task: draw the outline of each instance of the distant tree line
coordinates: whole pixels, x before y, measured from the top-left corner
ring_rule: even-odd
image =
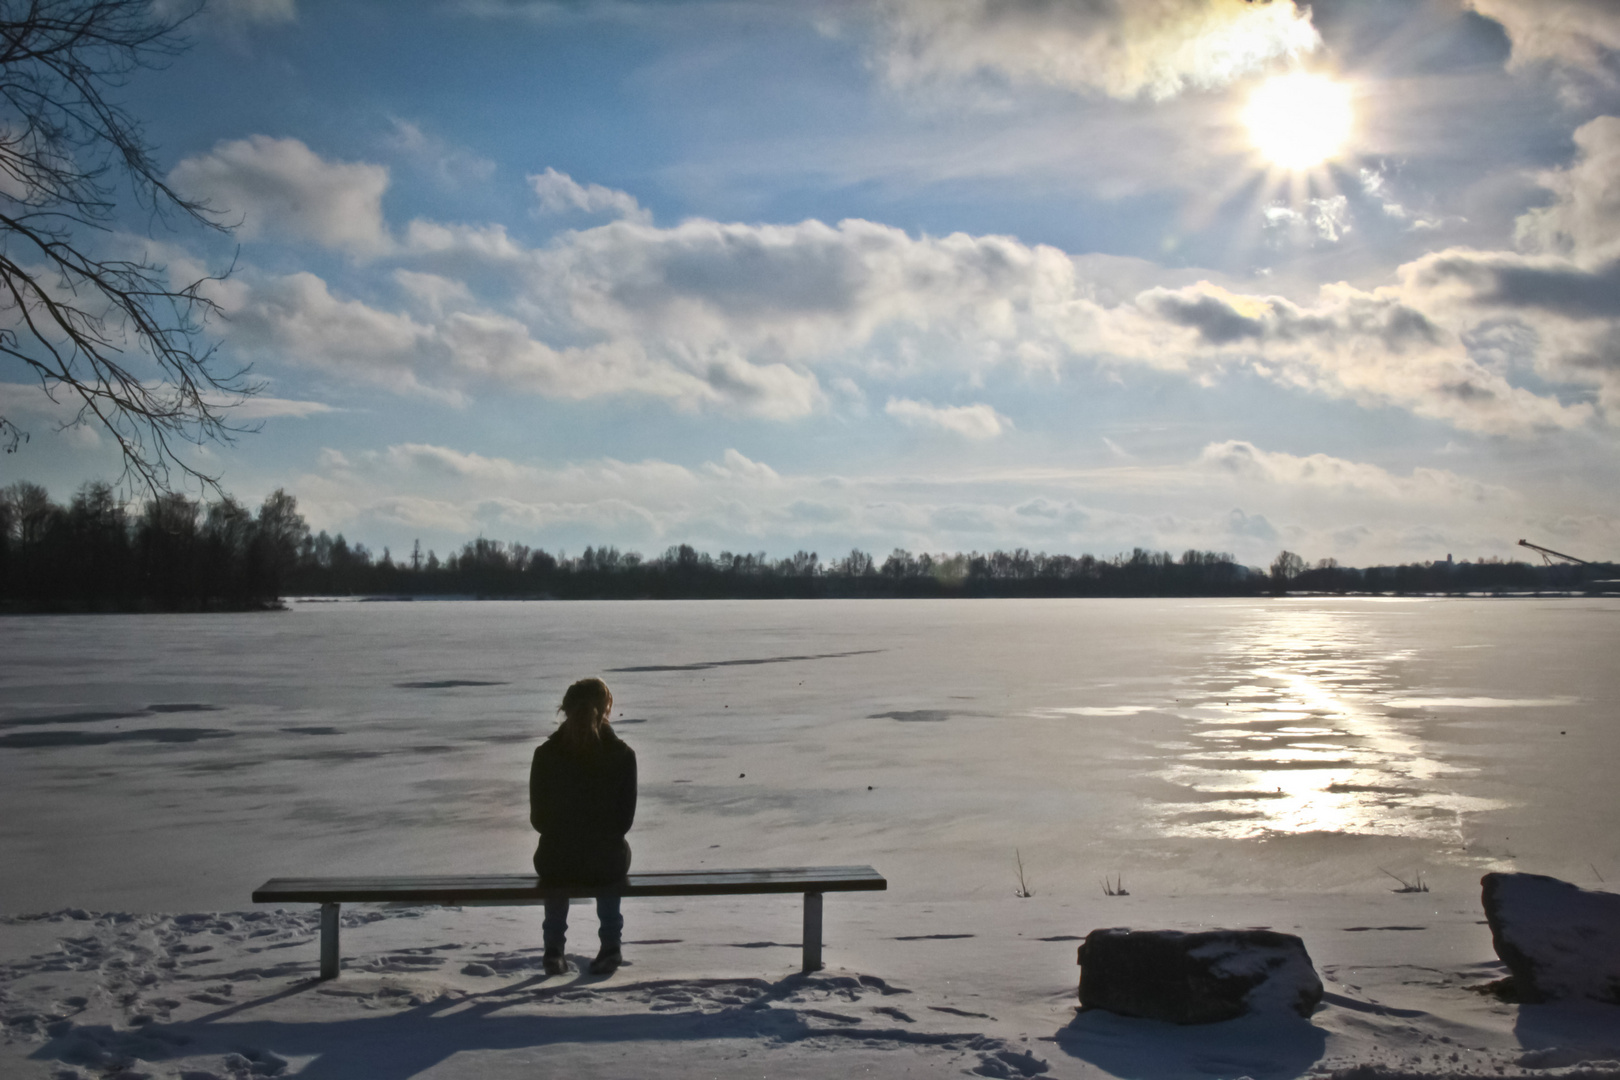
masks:
[[[308,528],[292,496],[279,489],[253,510],[226,495],[208,504],[171,492],[130,507],[105,483],[86,483],[65,506],[54,503],[41,486],[21,481],[0,490],[0,603],[6,610],[127,611],[241,610],[275,606],[281,596],[457,596],[574,599],[1236,596],[1286,592],[1463,593],[1579,588],[1592,577],[1615,577],[1615,567],[1543,567],[1498,559],[1350,568],[1327,558],[1313,565],[1284,550],[1266,572],[1241,566],[1227,553],[1191,550],[1177,556],[1140,549],[1108,558],[1030,553],[1027,549],[948,555],[895,550],[880,562],[860,549],[824,563],[814,551],[773,560],[763,552],[708,554],[683,543],[650,558],[610,546],[588,547],[576,557],[479,537],[443,558],[416,545],[405,559]]]
[[[396,562],[388,552],[375,560],[362,548],[323,535],[314,538],[315,557],[301,564],[291,577],[292,592],[311,595],[378,594],[509,596],[567,599],[870,598],[961,596],[1230,595],[1255,591],[1251,573],[1223,554],[1190,551],[1179,560],[1168,554],[1142,551],[1112,559],[1012,552],[933,555],[896,550],[880,563],[859,549],[824,563],[817,553],[801,551],[779,560],[762,553],[706,553],[682,543],[651,559],[610,546],[588,547],[576,557],[480,538],[440,561],[434,553]]]
[[[1443,561],[1362,568],[1343,567],[1330,557],[1310,566],[1286,550],[1273,562],[1268,582],[1272,592],[1413,594],[1434,593],[1517,592],[1547,590],[1566,591],[1586,588],[1590,580],[1616,577],[1617,567],[1607,564],[1539,566],[1492,557],[1470,562]],[[1289,558],[1299,561],[1283,567]]]
[[[275,605],[298,562],[309,531],[291,496],[278,489],[254,512],[227,495],[207,505],[178,493],[161,494],[134,510],[118,498],[110,484],[87,482],[66,506],[55,504],[40,485],[20,481],[0,490],[0,600],[9,610],[162,611],[241,610]]]

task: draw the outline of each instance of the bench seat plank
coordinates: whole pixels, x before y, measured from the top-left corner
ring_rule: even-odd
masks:
[[[339,972],[339,913],[342,903],[391,903],[488,906],[541,904],[551,897],[585,898],[611,891],[624,896],[687,896],[802,893],[804,897],[804,971],[820,970],[822,893],[832,891],[886,891],[888,882],[870,866],[843,866],[650,872],[631,873],[624,883],[614,886],[542,885],[534,874],[289,878],[272,879],[251,894],[255,903],[317,903],[321,905],[321,979],[335,979]]]
[[[605,890],[596,886],[542,886],[533,874],[288,878],[271,879],[251,894],[255,903],[506,903],[513,904],[542,903],[548,895],[576,898],[595,896]],[[779,868],[630,873],[626,883],[615,890],[624,896],[726,895],[886,890],[888,882],[870,866]]]

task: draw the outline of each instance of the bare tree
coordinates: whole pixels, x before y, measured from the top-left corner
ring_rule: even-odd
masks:
[[[182,283],[116,233],[119,198],[131,198],[146,215],[148,228],[163,220],[228,232],[205,205],[182,198],[164,180],[139,122],[112,99],[137,69],[162,67],[187,45],[179,30],[203,6],[200,0],[178,11],[143,0],[0,0],[0,352],[26,364],[50,398],[76,408],[76,417],[63,426],[94,423],[117,440],[127,471],[156,493],[168,490],[173,471],[217,489],[214,480],[178,455],[178,442],[228,441],[239,428],[228,422],[230,407],[254,391],[245,369],[221,372],[203,326],[219,310],[204,289],[216,276]],[[0,414],[0,443],[10,453],[29,437],[12,419]]]
[[[1303,572],[1307,565],[1302,557],[1285,549],[1280,552],[1273,561],[1270,568],[1270,575],[1274,591],[1280,590],[1291,580]]]

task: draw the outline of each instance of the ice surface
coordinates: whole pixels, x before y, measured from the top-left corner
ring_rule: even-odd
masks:
[[[1460,886],[1489,869],[1522,869],[1582,880],[1620,876],[1620,790],[1589,763],[1620,758],[1620,728],[1611,722],[1616,601],[1142,601],[305,605],[276,615],[10,619],[0,681],[0,854],[15,871],[0,877],[0,910],[228,908],[272,874],[486,871],[527,864],[533,842],[523,814],[529,748],[550,729],[561,690],[581,673],[607,673],[641,762],[642,808],[632,840],[638,867],[872,862],[908,897],[957,896],[963,887],[1009,889],[1013,847],[1043,890],[1088,894],[1105,872],[1156,890],[1381,888],[1379,867]],[[1522,702],[1513,709],[1448,704],[1482,699]]]

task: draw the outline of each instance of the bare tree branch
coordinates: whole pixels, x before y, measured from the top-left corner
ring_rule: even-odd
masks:
[[[68,426],[91,423],[112,436],[122,453],[128,477],[135,476],[155,493],[168,490],[175,473],[217,489],[216,480],[181,456],[179,443],[229,442],[243,428],[229,423],[229,408],[257,391],[246,370],[222,371],[204,329],[219,309],[206,290],[230,271],[176,285],[166,267],[148,259],[118,257],[114,225],[120,191],[126,191],[157,220],[176,219],[209,230],[230,231],[204,204],[179,197],[164,180],[139,123],[110,97],[138,69],[160,67],[187,47],[180,28],[202,7],[202,0],[174,15],[161,15],[148,0],[0,0],[0,352],[29,366],[51,400],[78,407]],[[0,414],[0,443],[10,452],[29,436],[11,419]]]

